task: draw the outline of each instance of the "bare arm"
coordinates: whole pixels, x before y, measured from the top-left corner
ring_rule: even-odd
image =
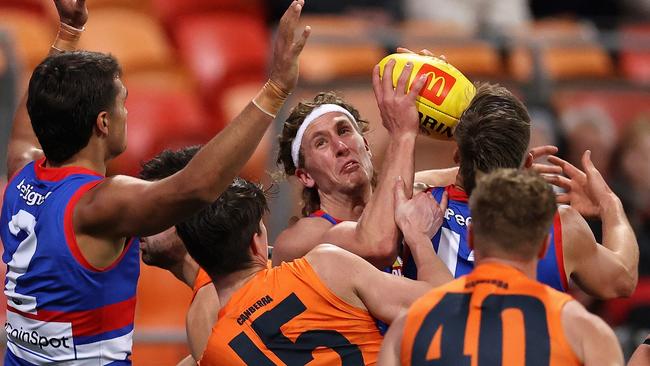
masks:
[[[427,282],[410,280],[404,277],[392,275],[379,270],[362,258],[336,246],[328,244],[321,244],[308,253],[305,257],[328,288],[341,299],[354,306],[368,310],[371,315],[382,322],[389,324],[403,311],[407,309],[413,302],[435,286]]]
[[[154,182],[148,182],[128,177],[120,176],[107,179],[81,198],[75,212],[75,232],[113,239],[135,235],[147,235],[161,231],[213,201],[228,185],[250,157],[273,119],[270,114],[277,113],[288,93],[296,86],[298,74],[298,57],[311,30],[306,26],[300,38],[295,39],[294,33],[299,27],[299,17],[305,0],[295,0],[285,13],[280,23],[278,35],[274,48],[272,69],[269,81],[254,100],[220,133],[207,143],[196,155],[185,168],[170,177]]]
[[[397,256],[397,245],[399,238],[399,231],[394,222],[393,184],[395,177],[402,176],[409,188],[413,185],[415,140],[418,132],[419,120],[415,104],[417,95],[424,85],[426,78],[422,77],[414,81],[410,92],[406,87],[412,71],[412,66],[405,67],[394,89],[392,82],[392,74],[395,62],[391,61],[385,67],[383,78],[379,77],[379,65],[373,71],[373,87],[381,114],[383,124],[388,130],[390,137],[385,160],[381,170],[377,186],[371,199],[366,206],[357,224],[345,226],[336,225],[322,238],[322,242],[334,243],[363,257],[380,268],[391,265]]]
[[[284,262],[288,262],[303,256],[319,244],[322,243],[321,239],[324,233],[331,229],[333,225],[324,219],[316,218],[302,218],[296,223],[282,231],[275,241],[273,248],[272,263],[274,267]],[[346,223],[342,223],[337,225],[346,225]]]
[[[618,366],[624,364],[623,355],[617,339],[611,328],[600,318],[590,313],[581,305],[576,301],[569,301],[564,307],[562,311],[562,326],[567,339],[571,347],[581,362],[586,366]]]
[[[199,361],[206,347],[220,308],[220,302],[215,288],[212,283],[201,288],[197,293],[188,310],[186,317],[186,329],[190,351],[193,359]]]
[[[401,345],[406,319],[406,312],[400,314],[391,325],[385,335],[378,358],[377,366],[399,366],[401,359]]]
[[[7,148],[7,167],[8,177],[12,176],[29,162],[40,158],[44,155],[32,128],[26,105],[27,103],[27,94],[25,94],[19,105],[13,121],[9,142]],[[61,24],[65,24],[77,29],[82,29],[87,21],[88,14],[84,0],[54,0],[59,15]],[[60,30],[49,54],[61,52],[58,50],[71,51],[75,49],[80,33],[73,34]]]
[[[548,158],[551,162],[562,167],[569,178],[554,176],[546,178],[552,183],[565,188],[567,192],[558,196],[558,202],[571,204],[571,208],[560,208],[563,229],[563,244],[565,255],[565,269],[585,292],[601,298],[611,298],[629,296],[633,293],[638,281],[638,272],[639,250],[634,232],[628,221],[619,198],[611,191],[598,171],[590,160],[590,151],[584,153],[582,162],[586,172],[583,172],[564,160],[554,157]],[[603,242],[600,246],[594,238],[593,234],[580,214],[601,217],[603,228]]]

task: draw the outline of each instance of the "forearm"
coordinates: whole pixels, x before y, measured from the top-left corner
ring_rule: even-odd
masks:
[[[454,279],[446,266],[436,254],[430,239],[426,235],[419,233],[404,233],[406,242],[408,245],[417,268],[417,277],[418,281],[424,281],[434,286],[439,286]]]
[[[603,240],[602,245],[617,255],[617,256],[625,268],[628,275],[632,279],[635,285],[638,278],[639,249],[635,234],[629,222],[625,213],[620,199],[613,194],[609,197],[600,203],[601,209],[601,216],[603,231]]]
[[[415,135],[409,135],[398,138],[393,138],[389,143],[386,156],[379,179],[378,184],[358,223],[356,230],[356,239],[365,245],[374,246],[379,253],[395,253],[399,236],[399,232],[394,217],[395,206],[394,197],[394,188],[396,177],[401,176],[407,189],[407,196],[411,197],[412,191],[414,168],[414,161]]]
[[[232,181],[252,155],[273,120],[272,116],[263,111],[251,101],[238,116],[204,146],[181,172],[174,178],[174,185],[178,187],[185,187],[189,194],[200,199],[205,202],[211,203]],[[268,113],[275,114],[279,110],[286,98],[287,94],[282,95],[267,83],[255,99]],[[261,99],[270,100],[266,104],[258,102]]]
[[[26,162],[38,158],[41,153],[40,145],[32,128],[27,109],[27,102],[28,94],[26,91],[18,106],[13,122],[8,145],[7,164],[8,172],[10,177],[16,171]],[[60,29],[49,51],[48,56],[59,53],[63,51],[72,51],[76,49],[82,30],[67,26],[61,23]]]

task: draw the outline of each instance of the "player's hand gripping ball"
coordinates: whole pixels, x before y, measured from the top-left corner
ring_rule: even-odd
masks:
[[[383,76],[384,68],[387,62],[391,59],[396,61],[393,72],[393,86],[395,87],[402,71],[408,61],[413,63],[413,71],[408,82],[408,89],[410,90],[412,82],[424,74],[429,75],[426,83],[416,99],[416,104],[420,119],[420,130],[422,134],[440,140],[451,140],[456,126],[462,113],[465,111],[476,92],[474,85],[458,70],[444,60],[434,57],[410,53],[396,53],[388,56],[380,61],[380,76]]]

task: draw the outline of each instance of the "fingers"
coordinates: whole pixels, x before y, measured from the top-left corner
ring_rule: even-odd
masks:
[[[401,47],[397,47],[396,52],[399,53],[410,53],[414,54],[416,53],[407,48]]]
[[[393,71],[395,66],[396,60],[392,59],[385,64],[384,68],[384,72],[381,81],[382,79],[382,84],[383,90],[393,90],[392,77],[393,79]]]
[[[373,92],[374,90],[375,97],[378,102],[382,100],[383,99],[383,95],[381,79],[380,74],[380,67],[377,63],[373,69],[372,78]]]
[[[415,100],[420,93],[426,82],[429,77],[429,76],[425,74],[426,75],[421,75],[418,79],[414,81],[408,94],[409,97],[413,100]]]
[[[533,171],[539,174],[562,174],[563,171],[561,167],[556,165],[551,165],[538,163],[534,163],[531,168]]]
[[[565,174],[572,178],[577,177],[584,177],[584,173],[579,169],[567,161],[552,155],[548,157],[548,162],[555,165],[560,166]]]
[[[427,49],[422,49],[417,53],[424,56],[426,56],[435,57],[435,56],[432,52]]]
[[[293,51],[295,55],[297,55],[301,53],[310,35],[311,31],[311,27],[309,26],[305,26],[300,38],[294,45]]]
[[[571,180],[563,176],[557,175],[544,175],[543,178],[549,183],[564,189],[564,190],[569,191],[571,190]]]
[[[570,204],[570,197],[568,194],[564,193],[558,193],[556,196],[556,203],[561,204]]]
[[[534,160],[544,156],[557,154],[558,150],[558,147],[551,145],[544,145],[542,146],[535,147],[530,150],[530,152],[532,155]]]
[[[292,39],[294,30],[298,23],[302,8],[304,4],[304,0],[294,0],[285,12],[282,17],[280,21],[279,32],[283,37],[288,39]]]
[[[444,191],[439,205],[442,211],[445,212],[447,208],[448,204],[448,194],[446,191]]]
[[[412,71],[412,66],[413,66],[411,62],[407,62],[405,66],[402,71],[397,83],[396,90],[400,95],[406,94],[406,87]]]

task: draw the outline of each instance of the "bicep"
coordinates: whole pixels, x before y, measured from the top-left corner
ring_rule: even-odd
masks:
[[[433,287],[425,282],[411,280],[407,278],[383,272],[373,267],[368,262],[361,276],[355,276],[356,289],[361,299],[371,314],[376,318],[390,325],[399,314],[407,309],[416,300],[428,292]]]
[[[197,294],[194,300],[191,304],[186,317],[186,331],[191,352],[194,359],[199,360],[207,345],[214,324],[216,320],[220,305],[219,300],[214,285],[210,284],[200,289]]]
[[[378,268],[383,268],[390,265],[394,261],[397,254],[397,245],[391,245],[392,250],[386,255],[378,246],[364,241],[359,230],[360,226],[358,222],[350,221],[344,221],[330,228],[321,238],[320,243],[326,243],[333,244],[363,258],[374,265]]]
[[[160,181],[150,182],[126,176],[116,176],[105,180],[81,198],[75,209],[75,229],[85,234],[110,238],[115,238],[152,235],[163,231],[189,216],[204,206],[208,203],[192,196],[175,186],[174,181],[167,178]]]

